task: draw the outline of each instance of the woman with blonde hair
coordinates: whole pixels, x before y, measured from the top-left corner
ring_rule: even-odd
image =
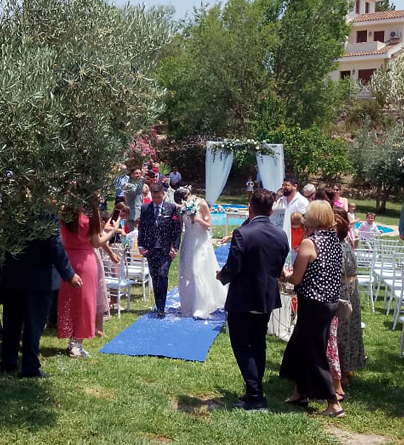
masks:
[[[284,270],[283,279],[295,285],[298,299],[298,318],[294,331],[285,351],[280,371],[280,376],[292,380],[295,384],[294,392],[285,402],[306,405],[310,399],[326,399],[328,404],[322,414],[331,417],[344,417],[345,413],[338,402],[329,367],[326,353],[331,322],[337,310],[341,284],[342,249],[334,227],[335,223],[333,210],[327,201],[312,201],[307,208],[304,221],[309,237],[302,241],[294,264],[293,271]]]

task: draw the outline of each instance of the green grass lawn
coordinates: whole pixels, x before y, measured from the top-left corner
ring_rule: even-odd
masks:
[[[57,339],[54,330],[47,329],[41,341],[41,360],[44,371],[50,374],[49,379],[39,380],[0,376],[0,445],[71,444],[75,445],[192,444],[256,444],[275,445],[334,444],[338,442],[326,432],[326,426],[332,424],[344,429],[357,432],[372,432],[384,435],[394,444],[404,443],[404,361],[399,359],[400,330],[391,331],[392,316],[385,316],[380,300],[376,305],[376,313],[372,314],[367,307],[363,308],[363,320],[366,324],[364,339],[368,359],[364,368],[358,372],[347,392],[348,397],[344,404],[347,415],[345,419],[325,419],[318,414],[325,405],[311,404],[308,410],[287,405],[283,401],[291,393],[292,383],[279,379],[278,374],[285,343],[273,337],[268,337],[267,366],[265,377],[265,391],[270,408],[268,413],[250,413],[231,408],[237,396],[243,392],[243,383],[230,346],[228,335],[222,330],[211,348],[205,363],[200,363],[153,357],[134,357],[100,354],[98,349],[153,306],[152,300],[142,301],[138,287],[129,313],[124,311],[120,321],[115,314],[105,325],[106,338],[85,341],[85,347],[92,354],[92,359],[70,359],[66,353],[66,341]],[[170,288],[177,283],[178,263],[176,259],[170,273]]]

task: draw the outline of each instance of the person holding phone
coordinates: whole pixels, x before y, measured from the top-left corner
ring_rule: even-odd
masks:
[[[101,228],[100,215],[96,200],[90,200],[87,211],[83,209],[65,207],[62,211],[61,220],[61,233],[65,250],[73,267],[82,279],[82,286],[78,289],[71,289],[62,283],[59,293],[58,306],[58,315],[57,332],[58,338],[69,338],[68,350],[70,357],[89,357],[89,353],[83,349],[83,338],[93,338],[95,334],[96,306],[97,306],[98,270],[94,248],[100,247],[118,232],[120,218],[113,222],[109,220],[104,227],[105,234],[101,235]]]
[[[130,209],[130,213],[128,221],[129,230],[133,231],[138,224],[140,216],[141,211],[141,207],[143,203],[143,187],[146,179],[142,175],[142,171],[140,167],[136,167],[131,169],[130,174],[130,180],[126,184],[124,188],[125,192],[125,199]]]

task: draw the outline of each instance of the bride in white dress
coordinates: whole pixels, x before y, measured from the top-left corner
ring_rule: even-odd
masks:
[[[190,195],[189,189],[182,187],[175,192],[174,197],[176,203],[181,205],[180,211],[185,231],[181,245],[179,267],[179,292],[181,307],[181,312],[183,316],[206,319],[219,308],[223,308],[227,294],[227,289],[216,278],[216,271],[220,269],[214,251],[210,235],[211,219],[209,208],[205,200]]]

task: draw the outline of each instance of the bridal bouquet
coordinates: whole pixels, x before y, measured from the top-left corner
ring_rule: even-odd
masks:
[[[197,202],[197,198],[193,198],[192,199],[188,199],[188,200],[183,202],[180,211],[181,216],[185,215],[190,216],[196,215],[197,211],[198,213],[199,206]]]

